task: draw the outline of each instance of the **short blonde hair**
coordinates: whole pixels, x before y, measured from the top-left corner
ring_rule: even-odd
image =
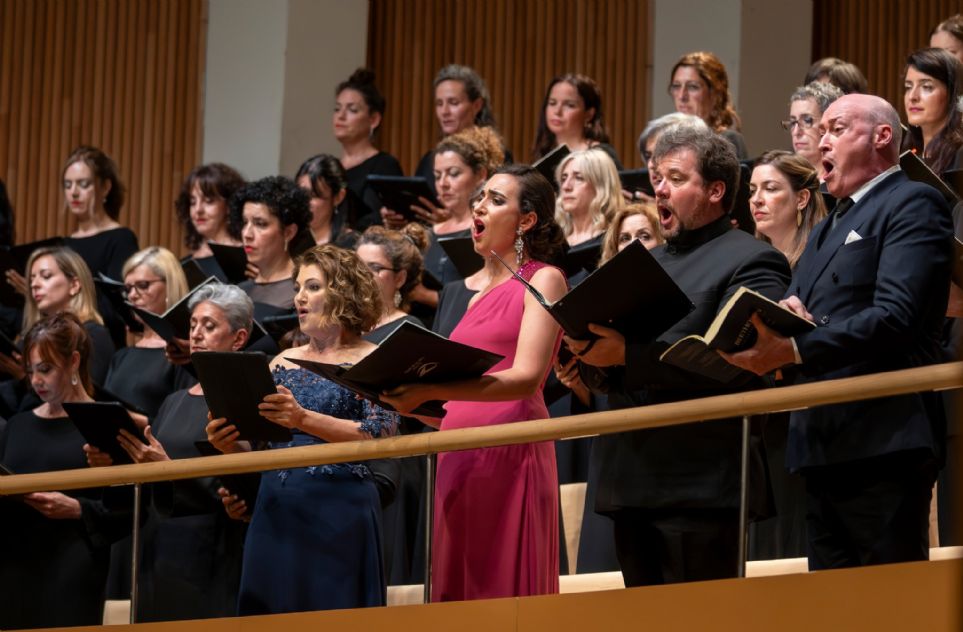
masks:
[[[383,309],[380,291],[372,272],[354,251],[340,248],[330,244],[315,246],[296,259],[293,274],[296,279],[302,267],[314,265],[321,270],[325,287],[325,299],[323,320],[340,326],[344,329],[358,335],[368,332],[377,324]]]
[[[64,275],[70,279],[77,279],[80,284],[80,291],[71,298],[67,310],[75,314],[81,323],[92,321],[103,325],[103,320],[97,309],[96,295],[91,273],[87,265],[81,256],[73,250],[63,247],[44,247],[33,251],[27,261],[26,273],[29,288],[31,270],[35,262],[41,257],[50,256]],[[28,292],[24,309],[22,324],[22,331],[26,332],[43,317],[39,310],[31,292]]]
[[[605,230],[611,219],[622,207],[621,183],[615,163],[607,153],[597,147],[587,150],[574,152],[565,157],[558,166],[555,174],[557,183],[561,186],[562,173],[568,164],[573,163],[587,181],[591,183],[595,190],[595,195],[590,204],[590,213],[594,227],[598,230]],[[561,207],[561,196],[557,196],[555,218],[566,236],[570,235],[574,228],[570,214]]]
[[[156,246],[152,246],[141,250],[128,258],[123,265],[122,274],[124,278],[137,267],[144,265],[165,281],[167,305],[169,307],[177,303],[188,291],[188,284],[183,270],[178,259],[172,252],[165,248]]]

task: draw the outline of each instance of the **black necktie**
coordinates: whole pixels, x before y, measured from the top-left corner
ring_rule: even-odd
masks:
[[[851,197],[847,197],[838,201],[833,211],[830,228],[830,232],[835,229],[838,222],[847,211],[853,206],[854,202]]]

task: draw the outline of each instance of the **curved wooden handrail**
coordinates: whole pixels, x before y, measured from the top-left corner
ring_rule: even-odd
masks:
[[[8,476],[0,476],[0,495],[182,479],[392,457],[412,456],[450,451],[580,437],[641,429],[647,429],[867,399],[923,391],[963,388],[963,361],[890,372],[724,395],[686,401],[556,418],[359,441],[325,444],[241,454],[233,454],[150,463]]]

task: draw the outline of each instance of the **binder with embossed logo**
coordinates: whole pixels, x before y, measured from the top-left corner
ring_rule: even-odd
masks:
[[[394,329],[374,351],[353,366],[334,365],[296,358],[284,359],[316,373],[386,408],[392,408],[380,400],[381,393],[402,384],[415,383],[439,383],[480,377],[501,360],[503,356],[453,341],[406,320]],[[413,412],[418,415],[440,417],[444,415],[443,402],[435,401],[424,403]]]

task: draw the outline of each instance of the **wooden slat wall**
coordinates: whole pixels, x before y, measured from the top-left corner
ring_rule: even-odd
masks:
[[[833,56],[856,64],[866,75],[870,92],[890,100],[903,117],[902,74],[906,56],[912,51],[929,45],[929,32],[939,23],[951,15],[963,12],[963,1],[957,0],[813,0],[813,60]]]
[[[68,234],[75,228],[64,210],[60,182],[62,162],[75,146],[87,143],[101,148],[116,160],[128,196],[119,220],[138,234],[140,245],[164,245],[179,254],[183,248],[180,228],[172,207],[184,176],[200,161],[202,133],[202,89],[207,0],[0,0],[0,176],[6,183],[16,214],[17,241],[21,243],[48,236]]]
[[[567,72],[579,72],[593,77],[601,86],[605,118],[613,143],[626,166],[640,165],[635,141],[648,119],[649,87],[651,80],[651,61],[648,0],[370,0],[368,43],[368,64],[376,72],[376,82],[389,101],[380,139],[381,147],[398,157],[407,173],[413,170],[419,158],[439,140],[433,108],[432,80],[438,69],[452,62],[474,67],[488,83],[498,127],[518,161],[529,161],[544,92],[551,77]]]

